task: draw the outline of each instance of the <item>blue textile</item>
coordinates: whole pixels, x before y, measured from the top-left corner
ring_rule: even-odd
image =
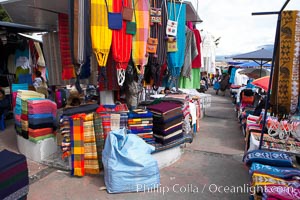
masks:
[[[299,176],[300,178],[300,170],[296,168],[277,167],[272,166],[268,165],[264,165],[259,163],[252,163],[252,165],[249,171],[250,175],[252,176],[253,173],[256,172],[265,174],[273,176],[284,179],[290,179],[295,176]]]
[[[18,82],[19,84],[26,83],[30,85],[32,85],[33,81],[32,83],[32,75],[30,74],[20,74],[18,77]]]
[[[182,4],[182,7],[180,12],[180,16],[178,17],[177,36],[176,35],[177,45],[178,51],[174,52],[171,52],[167,53],[167,58],[168,68],[170,72],[172,77],[178,77],[180,76],[181,68],[183,67],[184,61],[185,50],[186,42],[186,34],[185,36],[186,30],[186,24],[185,26],[186,20],[186,4]],[[180,5],[181,4],[176,3],[176,12],[175,12],[178,16]],[[171,6],[174,11],[173,3],[168,2],[168,9],[170,12]],[[169,17],[170,20],[174,20],[175,22],[175,18],[174,13]]]
[[[128,115],[128,119],[141,118],[151,118],[153,116],[152,112],[147,111],[147,113],[138,114],[132,111],[133,112],[129,112]]]
[[[133,134],[126,134],[126,128],[113,131],[111,131],[106,140],[105,145],[102,156],[102,160],[104,168],[104,179],[107,190],[110,193],[135,192],[144,191],[143,189],[145,188],[150,190],[156,188],[160,185],[160,176],[157,161],[150,155],[155,149],[153,146],[148,144],[138,136]]]
[[[281,152],[272,152],[261,150],[256,150],[248,152],[244,157],[243,160],[246,165],[250,167],[254,162],[269,165],[281,167],[293,167],[292,159],[287,153]]]
[[[236,72],[237,68],[233,67],[231,70],[230,78],[229,83],[233,84],[235,79]]]

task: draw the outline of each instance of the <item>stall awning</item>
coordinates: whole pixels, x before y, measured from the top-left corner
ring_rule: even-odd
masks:
[[[58,20],[57,13],[68,13],[68,0],[23,0],[15,1],[17,0],[9,1],[0,1],[0,3],[7,12],[11,18],[13,22],[27,25],[37,27],[41,29],[45,29],[50,31],[57,30],[57,22]],[[192,3],[188,1],[183,1],[186,5],[186,15],[187,21],[202,22],[199,16]]]
[[[18,33],[35,32],[41,32],[45,31],[45,30],[38,28],[26,25],[14,23],[0,21],[0,30],[2,31],[14,33]]]

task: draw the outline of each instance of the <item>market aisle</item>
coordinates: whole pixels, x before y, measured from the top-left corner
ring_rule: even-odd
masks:
[[[212,107],[206,110],[206,116],[201,122],[201,131],[196,136],[193,143],[184,147],[184,153],[179,161],[172,165],[161,170],[161,185],[158,189],[150,191],[146,188],[145,192],[135,193],[109,194],[105,191],[100,191],[99,187],[103,186],[103,174],[96,176],[86,176],[82,178],[78,178],[70,177],[69,173],[55,170],[48,172],[48,175],[30,185],[30,191],[28,196],[28,200],[43,199],[43,200],[58,199],[70,199],[74,200],[85,199],[89,200],[104,199],[129,199],[127,200],[153,199],[157,200],[170,199],[195,200],[193,199],[213,200],[226,199],[235,200],[248,199],[249,185],[249,178],[248,173],[242,162],[243,144],[243,137],[240,132],[239,125],[236,120],[231,102],[229,97],[217,96],[213,95],[212,100]]]

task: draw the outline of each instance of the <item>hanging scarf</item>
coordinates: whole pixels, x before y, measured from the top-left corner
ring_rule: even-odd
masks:
[[[127,68],[128,63],[131,55],[132,41],[132,35],[130,34],[126,34],[126,23],[123,19],[122,22],[122,29],[120,30],[113,30],[112,43],[112,49],[113,57],[116,63],[118,82],[119,85],[122,86],[125,80],[125,71]],[[115,0],[113,4],[113,12],[118,13],[116,12],[121,12],[123,6],[127,6],[131,4],[131,0]]]
[[[175,14],[176,13],[180,13],[179,14],[179,16],[170,15],[170,20],[175,20],[176,18],[174,17],[178,17],[178,23],[176,41],[177,39],[177,45],[178,51],[174,52],[169,52],[167,57],[168,67],[169,70],[172,78],[170,86],[171,87],[172,87],[174,83],[177,88],[177,85],[178,79],[180,75],[181,69],[183,66],[184,62],[185,42],[186,44],[185,31],[186,25],[185,27],[186,17],[186,6],[185,4],[179,5],[181,4],[176,4],[175,8],[176,10]],[[172,5],[169,1],[168,6],[168,10],[170,10]],[[182,6],[180,12],[179,12],[180,6]]]
[[[286,114],[293,113],[297,110],[299,91],[299,62],[300,58],[299,53],[299,47],[300,45],[298,40],[300,32],[300,24],[295,22],[300,20],[300,11],[284,11],[282,14],[281,26],[280,30],[280,48],[279,69],[278,92],[278,102],[279,110],[280,114]]]
[[[99,67],[105,67],[106,65],[112,41],[112,32],[113,31],[108,28],[108,17],[107,8],[104,0],[91,0],[91,31],[92,43],[92,47],[97,59]],[[109,10],[112,10],[112,0],[107,0],[107,5]]]
[[[75,77],[75,73],[74,66],[72,63],[70,48],[69,35],[68,20],[68,16],[67,14],[59,13],[58,17],[59,35],[59,39],[61,55],[62,67],[62,78],[63,80],[67,80],[71,79]]]
[[[139,0],[137,1],[135,0],[135,4],[134,2],[135,7],[136,19],[136,24],[137,28],[136,33],[133,38],[132,49],[132,57],[134,64],[138,69],[138,73],[143,74],[144,72],[144,67],[147,63],[148,59],[148,57],[146,57],[146,50],[147,40],[149,36],[149,5],[148,0]]]

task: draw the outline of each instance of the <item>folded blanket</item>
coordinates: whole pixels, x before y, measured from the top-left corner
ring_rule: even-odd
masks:
[[[176,109],[181,108],[181,105],[176,103],[170,102],[161,102],[161,103],[153,105],[147,106],[147,108],[153,112],[164,114],[166,114],[171,111]]]
[[[182,122],[165,129],[158,129],[155,127],[153,127],[153,130],[154,134],[159,135],[161,135],[166,136],[171,134],[179,130],[182,130],[182,126],[183,122]]]
[[[153,134],[155,138],[155,141],[159,143],[166,144],[167,144],[183,137],[183,134],[182,130],[179,130],[173,133],[168,135],[169,136],[164,136]]]

